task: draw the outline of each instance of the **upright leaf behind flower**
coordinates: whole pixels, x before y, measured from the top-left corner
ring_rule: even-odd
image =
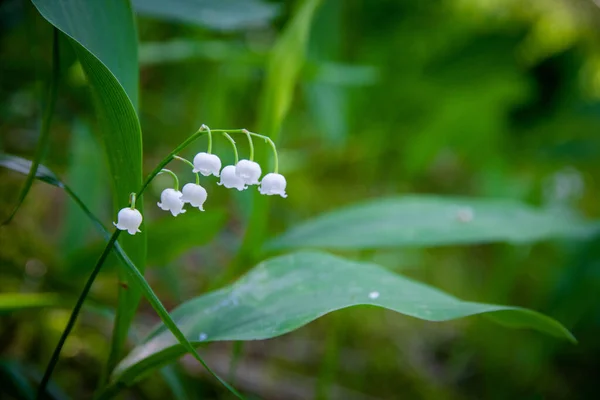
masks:
[[[291,105],[295,88],[302,68],[304,64],[310,26],[316,8],[320,4],[320,0],[304,0],[272,50],[269,58],[259,114],[258,131],[277,142],[282,123]],[[255,257],[254,253],[261,247],[266,233],[268,206],[267,197],[263,196],[257,192],[253,193],[253,210],[247,226],[246,235],[240,251],[239,265],[243,265],[249,258],[252,262]],[[270,155],[267,146],[257,146],[255,160],[262,166],[272,165],[268,162]],[[265,173],[273,172],[268,168]]]
[[[70,38],[76,53],[89,81],[102,131],[102,138],[112,180],[115,211],[127,206],[130,192],[139,188],[142,182],[142,134],[136,111],[138,100],[138,83],[137,36],[132,11],[128,2],[123,0],[90,1],[82,0],[32,0],[41,15],[52,24]],[[134,287],[127,290],[120,289],[119,302],[113,341],[112,364],[120,354],[127,335],[127,331],[142,293]],[[143,269],[145,265],[146,249],[145,229],[141,226],[142,233],[132,237],[122,237],[121,242],[127,252],[138,267]]]

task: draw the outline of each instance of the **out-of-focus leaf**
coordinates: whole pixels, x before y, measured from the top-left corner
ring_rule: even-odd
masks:
[[[142,134],[136,111],[138,100],[138,80],[137,35],[132,10],[128,1],[118,0],[93,1],[79,0],[32,0],[35,6],[44,18],[70,38],[77,56],[88,79],[94,98],[101,128],[104,148],[109,164],[113,190],[115,211],[127,206],[130,193],[138,189],[142,182]],[[141,297],[139,290],[134,287],[128,290],[119,288],[119,302],[114,331],[110,367],[120,355],[130,325]],[[120,241],[136,265],[141,268],[145,268],[146,244],[145,227],[141,225],[141,234],[123,237]],[[138,208],[143,212],[141,198]]]
[[[234,284],[217,291],[195,298],[177,307],[172,313],[172,317],[190,342],[196,345],[211,341],[234,340],[256,340],[272,338],[292,331],[330,312],[356,305],[371,305],[385,308],[426,321],[445,321],[478,314],[494,312],[494,320],[514,327],[531,328],[557,337],[574,341],[573,335],[558,322],[548,317],[528,309],[463,301],[429,286],[392,273],[374,264],[352,261],[321,252],[300,252],[282,256],[263,262]],[[134,349],[115,369],[113,380],[130,384],[150,370],[175,360],[186,351],[163,325],[159,325],[150,334],[143,343]]]
[[[207,28],[216,30],[229,31],[261,26],[265,25],[279,13],[279,6],[260,0],[221,0],[217,1],[205,0],[133,0],[133,4],[137,13],[154,17],[197,25]]]
[[[31,167],[32,161],[21,158],[21,157],[0,153],[0,166],[7,168],[19,173],[27,175]],[[63,187],[62,183],[53,172],[43,165],[39,165],[37,169],[35,178],[42,181],[57,187]]]
[[[12,396],[18,400],[24,399],[29,400],[34,398],[35,393],[33,388],[27,377],[23,372],[22,366],[15,361],[9,360],[0,360],[0,383],[3,393],[8,396]]]
[[[4,312],[21,310],[24,309],[50,307],[58,304],[59,298],[57,294],[49,293],[0,293],[0,313]]]
[[[582,220],[572,215],[551,210],[536,209],[512,200],[502,200],[425,196],[407,196],[376,200],[335,210],[300,224],[272,240],[266,245],[270,249],[299,248],[366,249],[405,246],[433,246],[493,242],[497,241],[519,243],[532,242],[555,237],[576,236],[586,236],[598,230],[600,224]]]
[[[261,98],[261,106],[259,114],[258,131],[270,137],[273,141],[277,142],[282,123],[292,103],[294,92],[301,69],[304,65],[307,44],[312,20],[315,12],[321,1],[317,0],[305,0],[300,3],[298,9],[271,51],[268,61],[266,75]],[[246,233],[239,252],[237,265],[241,266],[255,261],[257,253],[265,242],[268,217],[268,198],[255,191],[251,199],[252,211],[247,224]],[[262,165],[270,165],[272,157],[265,146],[257,146],[255,161]],[[234,274],[238,271],[231,268],[229,273]]]
[[[192,248],[208,243],[221,229],[226,221],[226,214],[223,210],[211,209],[210,212],[201,213],[196,210],[186,213],[186,218],[163,218],[149,224],[148,228],[150,231],[148,238],[148,263],[155,265],[164,265],[174,260],[181,255]]]

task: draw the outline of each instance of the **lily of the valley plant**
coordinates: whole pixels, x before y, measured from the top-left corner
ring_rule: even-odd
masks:
[[[245,190],[254,185],[258,185],[258,191],[264,195],[279,195],[284,198],[288,197],[285,191],[287,183],[285,177],[278,173],[278,154],[274,143],[270,138],[244,129],[234,130],[211,130],[203,124],[198,132],[206,131],[208,135],[208,148],[206,152],[200,152],[194,157],[193,162],[176,155],[171,157],[187,164],[196,176],[196,183],[186,183],[180,192],[178,176],[172,171],[164,168],[159,172],[170,174],[173,178],[173,187],[164,189],[157,204],[163,211],[168,211],[174,216],[185,213],[184,204],[189,204],[193,207],[197,207],[200,211],[204,211],[203,206],[208,197],[208,192],[200,183],[199,173],[206,177],[213,175],[221,178],[218,184],[230,189],[234,188],[240,191]],[[142,213],[135,208],[136,194],[132,193],[129,207],[124,208],[119,211],[115,225],[119,230],[125,230],[132,235],[138,232],[143,219]],[[262,173],[261,166],[254,160],[254,146],[252,137],[258,137],[270,144],[274,155],[274,171],[267,174],[260,180]],[[234,165],[228,165],[222,168],[221,160],[216,154],[212,154],[212,132],[221,133],[231,144],[233,148],[235,159]],[[234,140],[227,132],[244,134],[248,137],[250,153],[248,159],[238,160],[238,151]]]

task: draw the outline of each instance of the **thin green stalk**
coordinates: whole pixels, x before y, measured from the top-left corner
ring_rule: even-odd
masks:
[[[248,131],[247,130],[247,134],[261,138],[271,146],[273,152],[274,160],[274,172],[278,174],[278,155],[275,143],[273,141],[270,137],[256,133]]]
[[[239,159],[237,147],[234,140],[228,133],[224,132],[223,133],[224,137],[231,143],[233,148],[234,154],[234,165],[236,165],[238,163]]]
[[[179,180],[176,174],[172,171],[168,169],[164,169],[163,167],[159,173],[159,175],[165,173],[169,174],[173,177],[174,183],[174,187],[175,191],[179,191]]]
[[[183,162],[192,167],[193,170],[194,168],[194,164],[190,161],[185,158],[178,156],[174,156],[174,159],[176,159]],[[198,173],[195,173],[196,185],[198,185],[200,184],[199,175]]]
[[[249,156],[249,160],[252,161],[254,160],[254,147],[252,139],[251,134],[249,131],[244,129],[243,132],[244,133],[246,134],[249,142],[249,148],[250,152]]]
[[[37,399],[43,398],[47,385],[59,358],[60,353],[68,336],[72,330],[84,302],[108,254],[109,254],[120,234],[121,230],[116,230],[110,238],[101,256],[95,266],[79,297],[66,326],[47,366],[43,377],[38,388]],[[206,133],[204,124],[201,128],[178,146],[158,164],[152,172],[147,177],[139,191],[135,195],[137,199],[141,196],[149,184],[168,163],[180,152],[203,134]],[[65,189],[88,214],[91,215],[88,209],[74,193],[63,185]],[[106,232],[99,220],[95,219],[96,225]]]
[[[212,154],[212,134],[209,127],[208,129],[207,125],[206,127],[208,134],[208,147],[207,152],[208,154]]]
[[[241,358],[243,352],[244,342],[242,341],[233,341],[232,353],[228,377],[228,380],[234,385],[238,365]]]
[[[43,399],[46,394],[46,388],[47,386],[53,371],[59,359],[60,353],[65,343],[75,324],[80,311],[89,292],[104,262],[117,240],[121,232],[120,230],[115,230],[97,262],[81,293],[69,318],[67,325],[62,333],[58,343],[47,366],[37,391],[36,399]]]
[[[40,136],[38,142],[34,159],[16,204],[12,211],[6,219],[0,225],[4,225],[10,223],[25,199],[33,183],[39,166],[45,154],[48,145],[50,128],[55,108],[59,83],[60,69],[59,32],[57,28],[53,28],[53,45],[52,68],[52,73],[45,106],[40,132]]]

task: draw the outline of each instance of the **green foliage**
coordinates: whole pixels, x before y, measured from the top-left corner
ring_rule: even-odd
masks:
[[[127,1],[111,0],[107,2],[90,2],[75,0],[50,1],[46,0],[34,0],[33,2],[42,16],[71,39],[76,54],[89,81],[101,127],[101,136],[110,171],[115,212],[128,205],[130,193],[142,184],[142,136],[140,124],[136,112],[139,94],[139,74],[137,56],[137,35],[130,6]],[[113,338],[114,343],[109,362],[109,368],[121,354],[127,336],[127,332],[135,313],[141,294],[137,289],[127,290],[121,288]],[[146,248],[146,232],[142,224],[142,234],[132,238],[127,237],[122,239],[123,244],[134,261],[143,270],[145,266]],[[144,210],[141,201],[139,210]]]
[[[0,293],[0,314],[5,312],[16,311],[24,309],[49,307],[57,305],[59,298],[57,294],[51,293]]]
[[[190,0],[172,0],[168,2],[157,0],[133,0],[134,9],[140,14],[198,25],[211,29],[226,31],[236,30],[264,25],[271,19],[277,15],[278,6],[261,0],[222,0],[217,2]]]
[[[397,198],[379,199],[362,204],[339,209],[298,225],[268,243],[270,249],[308,248],[349,249],[370,249],[403,246],[431,246],[485,243],[499,241],[514,243],[525,243],[558,237],[588,237],[598,232],[599,225],[556,210],[538,210],[511,200],[477,199],[428,196],[408,196]]]
[[[599,279],[598,184],[594,178],[600,168],[600,96],[598,30],[599,6],[585,0],[483,1],[442,0],[434,2],[311,0],[221,0],[125,1],[9,0],[0,5],[0,120],[0,204],[7,217],[19,202],[17,217],[0,229],[0,398],[32,398],[36,390],[55,398],[85,398],[140,397],[149,398],[223,398],[230,393],[201,369],[197,360],[253,398],[398,398],[440,399],[501,398],[593,398],[597,389],[592,371],[599,370]],[[288,181],[287,199],[225,189],[212,177],[199,177],[209,196],[203,213],[186,205],[187,214],[173,218],[155,206],[168,181],[151,178],[177,154],[189,159],[207,148],[201,131],[189,136],[201,124],[217,127],[244,127],[276,139],[281,171]],[[136,205],[144,211],[143,235],[111,234],[116,212],[134,191],[145,192]],[[256,140],[256,157],[264,174],[272,171],[270,149]],[[212,146],[225,165],[233,163],[232,149],[219,135]],[[194,180],[188,166],[176,161],[168,165],[185,184]],[[55,87],[57,73],[61,83],[55,107],[49,107],[47,87]],[[249,158],[247,141],[236,137],[240,158]],[[50,49],[53,30],[60,41],[60,55]],[[463,318],[444,323],[427,322],[479,314],[483,318]],[[154,172],[142,183],[142,166]],[[140,294],[148,298],[136,313]],[[578,346],[550,336],[578,340]],[[332,250],[339,256],[305,249]],[[34,177],[50,185],[31,185]],[[78,296],[74,310],[64,309]]]
[[[529,310],[512,307],[466,302],[422,284],[389,272],[373,264],[355,262],[323,253],[311,252],[301,252],[286,255],[263,262],[233,285],[188,301],[173,311],[172,316],[188,340],[196,345],[206,342],[226,340],[258,340],[272,338],[292,331],[330,312],[355,305],[371,305],[386,308],[410,316],[429,321],[446,321],[472,315],[494,312],[503,313],[502,321],[514,327],[532,328],[558,337],[574,340],[572,335],[559,323],[547,317]],[[165,364],[181,356],[186,350],[171,336],[170,327],[160,326],[155,328],[141,345],[137,347],[116,368],[113,379],[129,385],[152,369]]]

